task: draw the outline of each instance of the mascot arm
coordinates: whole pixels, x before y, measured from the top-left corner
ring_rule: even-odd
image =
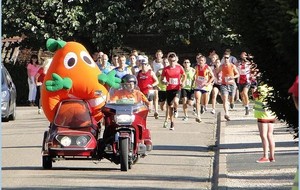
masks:
[[[116,89],[120,88],[121,79],[115,76],[117,71],[113,70],[107,74],[102,73],[99,75],[98,76],[98,80],[102,85],[107,84],[111,87]]]
[[[52,79],[54,80],[47,80],[45,84],[46,85],[46,89],[49,91],[57,91],[63,89],[70,89],[72,86],[72,81],[71,79],[66,77],[67,78],[61,78],[58,74],[54,73],[52,75]]]

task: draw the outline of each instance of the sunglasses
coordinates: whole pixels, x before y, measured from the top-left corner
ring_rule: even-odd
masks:
[[[225,59],[229,59],[229,57],[224,57]]]
[[[191,62],[186,61],[183,63],[189,63]]]

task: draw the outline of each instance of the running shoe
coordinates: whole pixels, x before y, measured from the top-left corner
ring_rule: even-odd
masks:
[[[203,114],[205,112],[204,108],[205,107],[201,105],[200,113]]]
[[[171,122],[170,126],[170,130],[174,130],[174,122]]]
[[[212,109],[211,114],[215,114],[215,109]]]
[[[185,115],[182,120],[185,121],[189,120],[188,119],[187,115],[186,117]]]
[[[163,128],[167,128],[168,122],[169,121],[164,121]]]
[[[155,119],[159,119],[159,115],[156,111],[154,114]]]
[[[198,117],[194,120],[196,120],[196,122],[201,123],[202,121],[200,117]]]
[[[245,107],[245,115],[249,115],[249,107]]]
[[[269,159],[265,157],[261,157],[260,159],[255,162],[260,163],[267,163],[271,161]]]
[[[177,118],[178,118],[178,111],[176,109],[174,112],[174,117]]]
[[[234,104],[231,103],[230,105],[230,109],[233,110],[234,108]]]
[[[196,107],[193,107],[193,115],[196,116],[197,115],[196,111]]]
[[[38,114],[41,114],[42,110],[40,109],[38,109]]]
[[[230,121],[230,117],[227,115],[225,115],[224,118],[228,121]]]

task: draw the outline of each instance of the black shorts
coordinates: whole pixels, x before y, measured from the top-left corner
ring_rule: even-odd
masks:
[[[213,84],[213,88],[217,88],[219,91],[220,93],[220,89],[221,85],[219,84]]]
[[[158,91],[158,101],[161,102],[165,102],[167,98],[166,97],[166,93],[167,95],[166,91]]]
[[[181,90],[167,90],[166,93],[167,104],[170,106],[172,105],[172,101],[173,101],[175,97],[180,98],[180,94]]]
[[[194,98],[194,90],[182,89],[181,90],[181,98],[187,98],[188,100],[192,100],[193,102]]]

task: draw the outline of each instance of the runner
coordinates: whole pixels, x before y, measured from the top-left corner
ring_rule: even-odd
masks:
[[[164,68],[162,74],[162,82],[164,82],[167,86],[166,92],[167,94],[167,102],[169,110],[169,117],[171,122],[170,126],[170,130],[174,130],[174,120],[173,115],[174,117],[174,112],[178,111],[173,109],[177,108],[179,103],[180,93],[181,88],[185,83],[186,79],[186,75],[182,66],[177,63],[178,59],[177,55],[173,52],[170,52],[167,57],[170,64],[170,65]]]
[[[196,102],[196,107],[197,113],[196,122],[201,122],[201,119],[200,112],[201,114],[207,111],[206,105],[208,104],[209,97],[208,96],[212,88],[212,83],[214,79],[214,75],[211,69],[206,63],[206,57],[202,55],[196,57],[197,61],[196,72],[194,80],[195,80],[195,86],[194,91]],[[200,109],[200,104],[201,106],[201,112]]]

